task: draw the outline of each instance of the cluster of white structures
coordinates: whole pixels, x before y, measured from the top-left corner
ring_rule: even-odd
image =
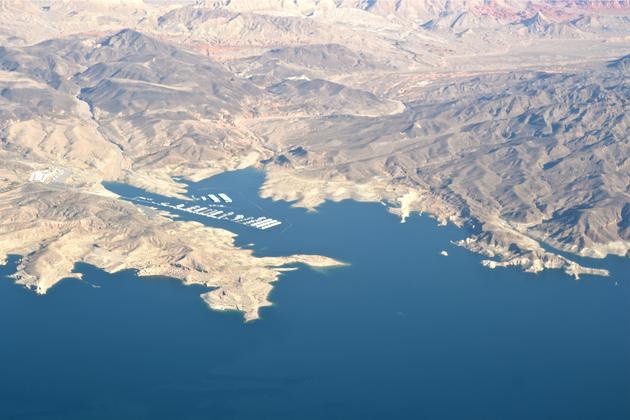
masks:
[[[177,211],[181,211],[219,220],[225,220],[262,230],[265,230],[282,224],[282,222],[275,219],[264,217],[256,217],[246,216],[242,214],[237,214],[224,205],[218,203],[222,201],[210,199],[214,204],[185,206],[185,204],[173,204],[166,202],[157,202],[150,198],[140,196],[133,199],[134,200],[150,206],[159,206],[169,208]],[[226,203],[230,203],[233,201],[226,195],[221,193],[217,195]]]
[[[50,183],[55,182],[63,176],[65,170],[58,168],[49,168],[45,170],[40,170],[32,172],[29,178],[29,182],[33,182]]]
[[[219,203],[223,202],[228,203],[232,203],[232,200],[227,194],[223,193],[222,193],[215,194],[209,194],[206,196],[197,197],[193,195],[192,198],[196,201],[210,201],[214,203]]]

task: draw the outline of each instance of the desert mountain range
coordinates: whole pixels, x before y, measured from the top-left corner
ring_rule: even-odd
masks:
[[[413,212],[426,212],[441,222],[467,226],[472,234],[459,244],[487,256],[488,267],[514,265],[533,272],[555,267],[573,275],[607,273],[576,264],[570,254],[600,258],[610,255],[628,256],[630,248],[630,3],[626,1],[548,0],[226,0],[208,1],[76,0],[0,0],[0,260],[13,253],[22,256],[15,279],[42,294],[62,278],[79,276],[72,271],[76,262],[88,262],[111,272],[134,267],[143,275],[166,275],[216,288],[203,297],[213,308],[242,310],[250,320],[256,317],[283,265],[294,261],[326,266],[339,263],[326,257],[301,255],[262,259],[234,246],[231,233],[186,222],[124,202],[101,185],[106,181],[124,182],[163,194],[181,196],[184,187],[173,176],[201,179],[224,171],[255,166],[267,172],[261,194],[313,209],[326,200],[352,199],[387,203],[403,220]]]

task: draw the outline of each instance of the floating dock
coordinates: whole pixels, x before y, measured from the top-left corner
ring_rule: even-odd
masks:
[[[232,201],[232,200],[227,194],[223,193],[219,193],[218,195],[223,201],[227,203],[231,203]]]
[[[282,222],[275,220],[271,222],[263,225],[264,226],[259,226],[259,229],[265,230],[276,226],[280,225]]]
[[[233,211],[229,211],[231,207],[220,204],[215,204],[220,202],[231,203],[232,201],[230,197],[223,193],[216,194],[218,195],[210,194],[207,197],[214,203],[204,203],[206,206],[196,205],[187,206],[183,203],[158,202],[148,197],[142,196],[137,196],[129,200],[139,202],[150,207],[158,206],[219,220],[226,220],[238,224],[261,230],[265,230],[283,224],[278,220],[264,216],[256,217],[248,216],[241,214],[237,214]],[[205,199],[202,201],[209,201]]]

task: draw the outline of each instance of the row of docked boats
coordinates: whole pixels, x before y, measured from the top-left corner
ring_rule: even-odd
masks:
[[[265,230],[279,226],[282,222],[275,219],[263,216],[259,217],[247,216],[242,214],[238,214],[223,203],[231,203],[231,200],[226,194],[216,194],[224,201],[215,201],[211,199],[211,203],[199,205],[194,205],[188,206],[184,203],[174,204],[165,201],[158,202],[149,197],[139,196],[132,199],[133,200],[147,206],[156,208],[160,207],[193,214],[214,219],[225,220],[257,229]]]

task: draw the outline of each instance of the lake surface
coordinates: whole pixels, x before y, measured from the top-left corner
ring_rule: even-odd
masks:
[[[131,271],[110,275],[82,263],[75,268],[85,274],[86,281],[67,280],[40,297],[12,283],[6,276],[14,269],[15,257],[0,273],[0,419],[476,419],[580,419],[617,420],[630,419],[630,264],[627,259],[583,260],[612,270],[612,278],[585,277],[578,282],[554,270],[535,275],[509,269],[488,270],[480,265],[481,257],[449,244],[467,233],[453,227],[438,228],[433,220],[415,215],[403,225],[381,205],[351,202],[327,203],[313,213],[256,197],[262,175],[252,170],[224,174],[189,186],[191,195],[223,190],[234,199],[233,207],[283,220],[279,227],[263,231],[225,221],[184,214],[182,218],[201,220],[238,232],[238,244],[251,246],[259,256],[314,252],[347,261],[352,266],[320,272],[306,268],[283,275],[270,296],[275,305],[262,310],[262,320],[245,324],[240,314],[210,311],[198,296],[205,288],[183,286],[178,281],[160,278],[138,279]],[[109,188],[133,197],[138,190],[111,184]],[[447,249],[449,257],[438,255]]]

